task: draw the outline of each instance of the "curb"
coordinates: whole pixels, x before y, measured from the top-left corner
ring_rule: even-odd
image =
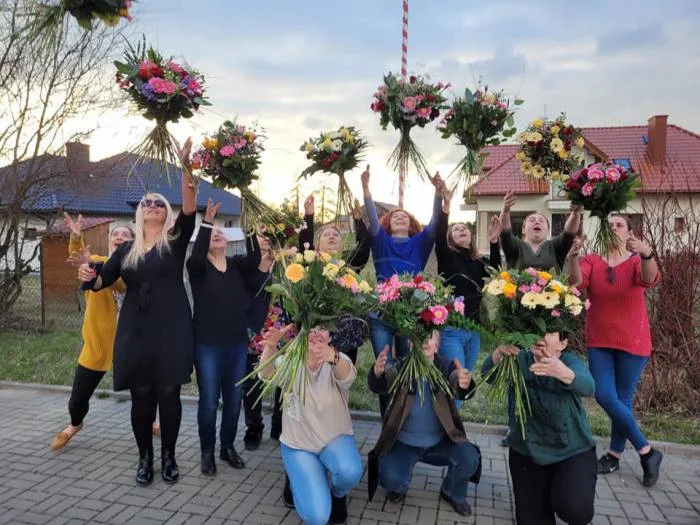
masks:
[[[72,387],[61,385],[51,385],[0,380],[0,389],[6,389],[25,390],[61,394],[70,394]],[[700,445],[684,444],[660,441],[650,441],[651,445],[664,453],[680,455],[695,458],[700,458]],[[502,437],[508,428],[503,425],[493,425],[481,423],[464,422],[465,429],[472,432]],[[101,399],[109,398],[121,401],[126,401],[131,399],[129,392],[125,391],[116,392],[111,390],[99,389],[95,391],[95,396]],[[380,423],[382,418],[376,412],[356,410],[350,410],[352,418],[357,420]],[[181,401],[183,405],[196,406],[198,402],[198,397],[190,395],[181,395]],[[595,436],[596,440],[605,445],[609,444],[609,438]],[[264,408],[270,410],[272,406],[267,402],[263,402]],[[631,446],[628,444],[627,448],[632,450]]]

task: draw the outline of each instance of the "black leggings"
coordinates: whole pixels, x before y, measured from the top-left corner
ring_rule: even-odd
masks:
[[[157,408],[159,413],[161,432],[161,444],[163,449],[174,452],[175,446],[179,432],[182,414],[182,406],[180,396],[181,386],[154,387],[136,387],[131,389],[132,406],[131,411],[131,419],[133,432],[140,452],[153,452],[152,425],[155,419]]]
[[[556,523],[555,514],[566,523],[572,525],[588,525],[594,517],[594,503],[597,474],[597,460],[595,447],[559,462],[548,465],[537,465],[530,457],[519,454],[511,448],[509,455],[509,466],[512,479],[516,513],[516,521],[518,525],[552,525]]]
[[[68,404],[69,413],[71,418],[71,425],[78,426],[82,424],[84,419],[88,412],[90,399],[106,372],[90,370],[78,364],[75,371],[71,394]]]

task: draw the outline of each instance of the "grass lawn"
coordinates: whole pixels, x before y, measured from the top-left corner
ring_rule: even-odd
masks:
[[[70,385],[81,344],[80,332],[76,330],[58,330],[47,333],[32,333],[10,330],[0,333],[0,379],[15,381],[63,385]],[[638,420],[649,439],[681,443],[700,444],[700,421],[692,417],[681,417],[671,414],[643,413],[638,415]],[[365,377],[374,360],[371,347],[367,344],[360,349],[358,361],[358,379],[353,386],[350,395],[350,406],[354,409],[379,412],[377,397],[369,391]],[[472,399],[462,404],[462,416],[465,421],[492,424],[505,424],[505,407],[488,406],[483,392],[478,391]],[[598,436],[609,436],[609,418],[593,400],[585,400],[592,431]],[[197,389],[195,381],[182,389],[184,394],[196,394]],[[100,385],[102,389],[111,390],[111,372]],[[484,348],[489,349],[493,342],[483,338]]]

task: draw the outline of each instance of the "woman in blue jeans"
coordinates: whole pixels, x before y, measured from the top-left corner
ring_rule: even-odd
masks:
[[[350,358],[333,348],[329,331],[322,328],[316,328],[309,333],[308,342],[307,380],[303,400],[295,393],[285,393],[280,451],[292,491],[294,508],[304,523],[309,525],[344,524],[347,520],[346,496],[360,481],[363,470],[361,459],[353,435],[353,430],[348,405],[349,389],[356,377],[357,372]],[[285,330],[270,329],[264,336],[261,362],[267,362],[277,351],[279,339]],[[274,374],[274,362],[258,372],[263,380]],[[303,380],[300,373],[297,380]]]
[[[369,187],[370,172],[368,166],[361,176],[364,198],[365,210],[369,221],[368,230],[371,240],[371,250],[378,282],[396,274],[410,273],[414,275],[423,271],[435,243],[435,232],[441,211],[443,194],[445,190],[445,184],[437,173],[431,180],[436,189],[434,198],[432,219],[425,229],[413,216],[404,210],[399,208],[390,211],[379,219]],[[384,322],[374,314],[370,314],[370,335],[375,358],[386,346],[395,347],[398,359],[408,354],[408,341],[400,337],[395,337],[396,329]],[[389,395],[380,395],[380,411],[384,415],[389,399]],[[389,362],[394,359],[390,355]]]
[[[242,386],[238,384],[246,373],[248,340],[247,333],[247,308],[245,275],[257,267],[260,261],[260,251],[256,236],[252,235],[247,238],[248,256],[226,257],[227,240],[222,230],[214,225],[214,218],[220,206],[209,199],[205,215],[203,219],[187,265],[194,303],[194,321],[195,343],[194,361],[199,391],[198,421],[201,451],[201,473],[212,476],[216,474],[216,464],[214,458],[217,410],[220,395],[223,399],[222,419],[220,433],[220,458],[236,469],[244,469],[244,463],[234,448],[235,439],[242,398]]]
[[[452,193],[448,192],[443,200],[442,212],[437,224],[435,248],[438,265],[438,271],[448,284],[454,287],[454,295],[464,297],[465,310],[464,314],[467,319],[479,323],[480,318],[481,290],[485,279],[488,275],[487,266],[498,268],[501,263],[499,240],[500,230],[500,222],[497,216],[492,217],[488,231],[490,254],[488,260],[479,257],[473,232],[467,224],[460,222],[449,225],[449,215]],[[480,347],[480,332],[448,326],[442,333],[439,354],[451,361],[457,358],[462,366],[471,371],[476,365]],[[461,406],[461,401],[456,400],[457,407]]]

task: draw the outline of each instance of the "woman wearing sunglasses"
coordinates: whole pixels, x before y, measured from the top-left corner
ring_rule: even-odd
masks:
[[[135,213],[135,236],[133,242],[124,243],[114,252],[98,274],[86,264],[80,265],[79,278],[85,282],[92,281],[91,290],[98,290],[110,286],[121,276],[127,288],[118,322],[114,350],[114,390],[130,389],[132,399],[131,422],[139,452],[139,459],[136,480],[139,485],[149,485],[153,478],[153,458],[152,423],[158,406],[161,426],[161,453],[162,477],[167,482],[176,482],[179,476],[175,455],[175,447],[180,425],[182,409],[180,398],[181,385],[189,382],[192,370],[194,345],[192,316],[183,280],[183,270],[187,247],[195,226],[196,190],[188,173],[181,175],[182,208],[176,219],[169,203],[161,194],[148,192],[140,202]],[[191,142],[189,138],[181,152],[181,158],[188,158]]]
[[[663,453],[652,448],[641,431],[633,414],[632,403],[637,384],[652,351],[651,335],[644,295],[647,289],[656,285],[660,278],[653,252],[647,243],[635,237],[627,217],[614,214],[607,219],[619,240],[619,247],[606,255],[593,253],[581,258],[581,288],[587,290],[591,304],[586,321],[586,342],[590,370],[595,382],[595,398],[612,420],[610,450],[598,460],[598,474],[609,474],[619,469],[619,461],[628,439],[639,454],[643,471],[643,484],[651,488],[658,479]]]

